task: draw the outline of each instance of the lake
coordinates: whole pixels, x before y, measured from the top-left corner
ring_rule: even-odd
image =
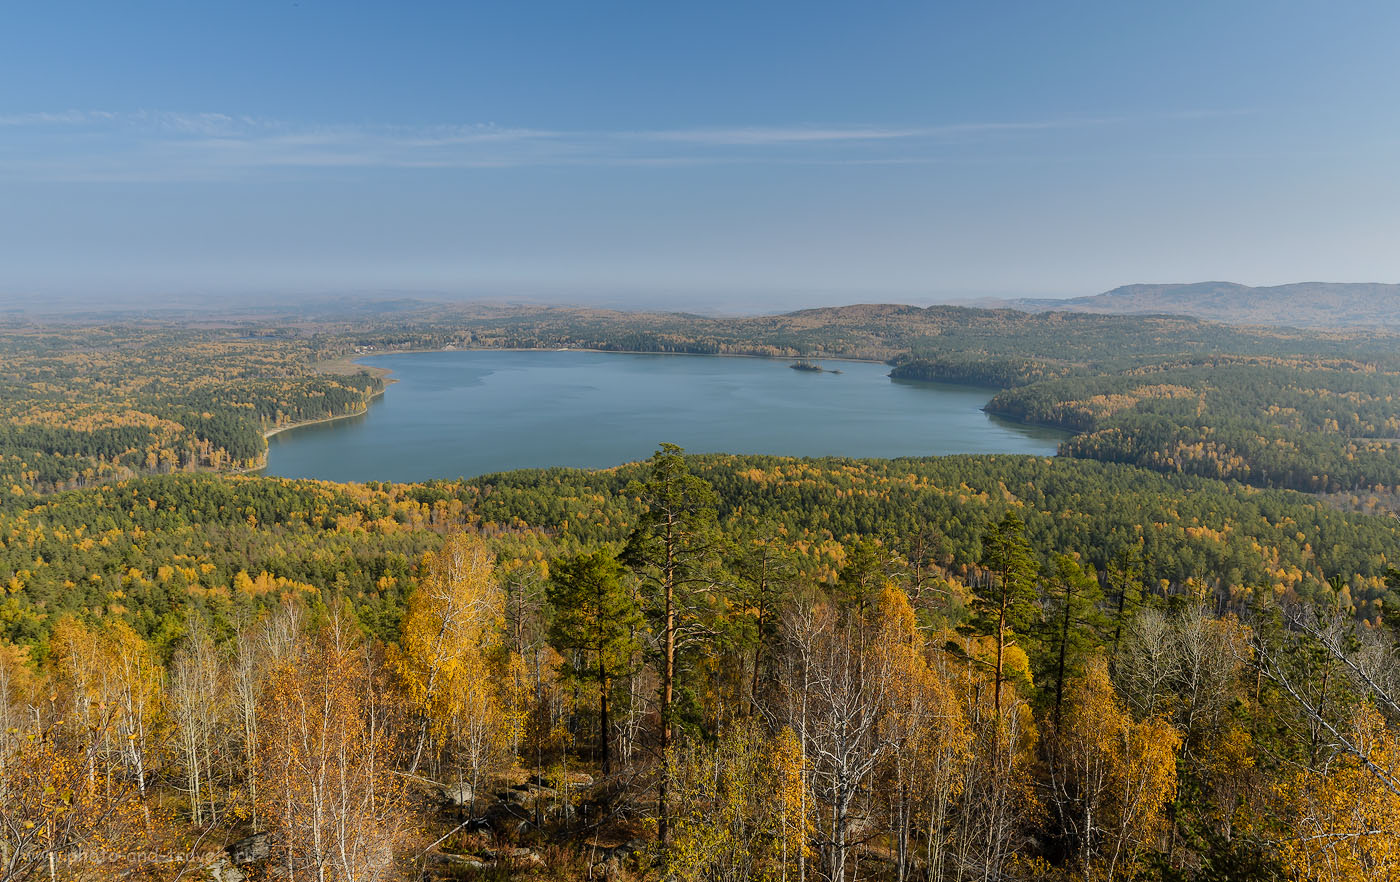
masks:
[[[823,366],[843,373],[794,370],[786,360],[733,357],[607,353],[479,350],[396,354],[363,358],[361,363],[391,370],[394,382],[365,415],[283,431],[270,439],[266,475],[339,481],[383,480],[409,482],[544,466],[607,467],[648,457],[662,441],[677,443],[691,452],[757,453],[802,456],[888,457],[965,453],[1053,454],[1065,433],[1001,421],[980,411],[993,389],[890,379],[886,364],[828,361]]]

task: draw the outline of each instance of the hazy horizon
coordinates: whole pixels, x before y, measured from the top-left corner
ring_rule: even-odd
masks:
[[[943,296],[916,293],[803,290],[733,291],[656,289],[618,290],[555,290],[527,287],[474,291],[406,289],[283,290],[215,289],[179,290],[110,295],[94,291],[38,296],[0,293],[0,312],[32,318],[71,318],[94,315],[207,316],[228,317],[244,313],[284,315],[338,314],[345,319],[357,308],[408,304],[513,308],[548,307],[611,310],[625,312],[675,312],[717,317],[777,314],[815,308],[883,304],[923,307],[942,305],[979,308],[1024,307],[1020,302],[1069,300],[1109,293],[1118,288],[1142,283],[1149,286],[1193,283],[1129,282],[1108,291],[1061,294],[1003,292]],[[1233,280],[1199,280],[1242,284]]]

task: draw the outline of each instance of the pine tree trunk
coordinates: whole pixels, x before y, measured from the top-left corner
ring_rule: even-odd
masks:
[[[1060,725],[1063,702],[1065,670],[1066,666],[1067,644],[1071,612],[1072,588],[1066,583],[1065,610],[1062,626],[1062,634],[1059,648],[1054,716],[1054,720],[1057,731]]]
[[[600,695],[600,740],[602,772],[605,777],[611,774],[610,728],[609,711],[609,685],[601,652],[599,653],[598,676]]]

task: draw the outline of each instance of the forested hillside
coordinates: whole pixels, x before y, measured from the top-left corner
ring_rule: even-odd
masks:
[[[19,328],[0,335],[0,477],[12,495],[73,487],[144,473],[255,466],[266,452],[262,432],[286,424],[362,412],[383,387],[382,381],[363,370],[336,375],[315,372],[310,365],[340,350],[314,340],[260,332],[118,325],[110,327]]]
[[[1114,374],[1055,378],[996,394],[987,409],[1013,418],[1062,427],[1080,433],[1066,443],[1061,452],[1073,456],[1121,462],[1260,485],[1323,492],[1392,487],[1400,483],[1400,409],[1396,409],[1399,374],[1367,362],[1344,360],[1314,361],[1240,358],[1216,358],[1162,363]]]
[[[1329,328],[1358,327],[1396,327],[1400,322],[1400,284],[1308,282],[1265,287],[1254,287],[1228,282],[1202,282],[1182,284],[1144,284],[1126,285],[1098,295],[1060,300],[1035,299],[1000,302],[996,305],[1032,311],[1048,310],[1119,314],[1157,314],[1188,315],[1207,320],[1252,325]]]
[[[7,880],[83,873],[93,847],[149,876],[246,869],[336,878],[895,879],[1337,879],[1400,872],[1395,793],[1394,630],[1396,530],[1390,518],[1342,514],[1307,496],[1093,462],[1001,456],[878,461],[702,456],[665,448],[648,462],[600,472],[550,469],[420,485],[345,485],[212,475],[152,477],[44,497],[0,515],[6,583],[0,661],[0,836]]]
[[[1385,509],[1400,491],[1400,360],[1388,335],[1248,331],[1189,320],[873,306],[737,320],[565,310],[472,310],[402,304],[394,311],[177,325],[152,319],[99,328],[13,325],[0,333],[0,469],[8,486],[0,513],[0,880],[89,879],[118,863],[132,875],[342,879],[899,880],[1345,880],[1400,877],[1400,692],[1396,651],[1400,525]],[[595,472],[554,468],[417,484],[328,484],[229,474],[259,461],[269,429],[363,411],[384,381],[347,361],[359,353],[459,347],[561,347],[892,359],[894,377],[986,384],[991,411],[1076,432],[1057,457],[987,456],[867,460],[685,455],[665,446],[649,461]]]
[[[644,471],[635,464],[604,472],[564,469],[512,472],[453,483],[347,485],[262,478],[156,477],[56,495],[0,516],[0,572],[8,580],[3,616],[4,636],[17,642],[41,641],[63,613],[121,617],[147,638],[180,633],[182,608],[192,604],[225,629],[288,586],[328,590],[355,603],[357,615],[385,641],[394,638],[413,561],[449,530],[467,528],[492,536],[502,557],[541,560],[556,548],[623,542],[639,520],[640,508],[626,487]],[[883,460],[805,460],[770,457],[699,456],[690,458],[690,468],[718,491],[717,515],[727,531],[741,531],[752,521],[805,547],[803,573],[817,583],[835,578],[849,543],[872,538],[899,548],[920,543],[926,560],[964,579],[981,559],[983,532],[1008,512],[1016,512],[1037,547],[1073,550],[1100,571],[1125,552],[1140,556],[1148,586],[1162,596],[1202,589],[1223,604],[1237,602],[1240,589],[1264,589],[1291,600],[1328,598],[1377,625],[1400,600],[1383,582],[1396,557],[1394,523],[1381,517],[1342,514],[1301,494],[1253,490],[1207,481],[1071,460],[1008,456]],[[1346,595],[1334,598],[1329,579],[1341,577]]]

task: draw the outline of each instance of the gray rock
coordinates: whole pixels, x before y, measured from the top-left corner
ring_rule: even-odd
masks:
[[[466,870],[479,871],[484,870],[489,866],[486,862],[474,857],[454,854],[435,853],[429,856],[431,861],[450,870]]]
[[[260,862],[270,857],[272,841],[270,833],[263,832],[254,834],[231,844],[227,846],[225,850],[229,858],[234,865],[243,866]]]
[[[470,784],[457,784],[443,785],[442,794],[445,804],[454,808],[469,808],[474,802],[474,791]]]
[[[243,882],[247,877],[233,862],[226,852],[220,852],[205,868],[212,882]]]
[[[606,879],[616,878],[620,873],[624,863],[647,849],[648,841],[641,839],[636,839],[608,848],[598,850],[596,859],[593,865],[593,871]]]

